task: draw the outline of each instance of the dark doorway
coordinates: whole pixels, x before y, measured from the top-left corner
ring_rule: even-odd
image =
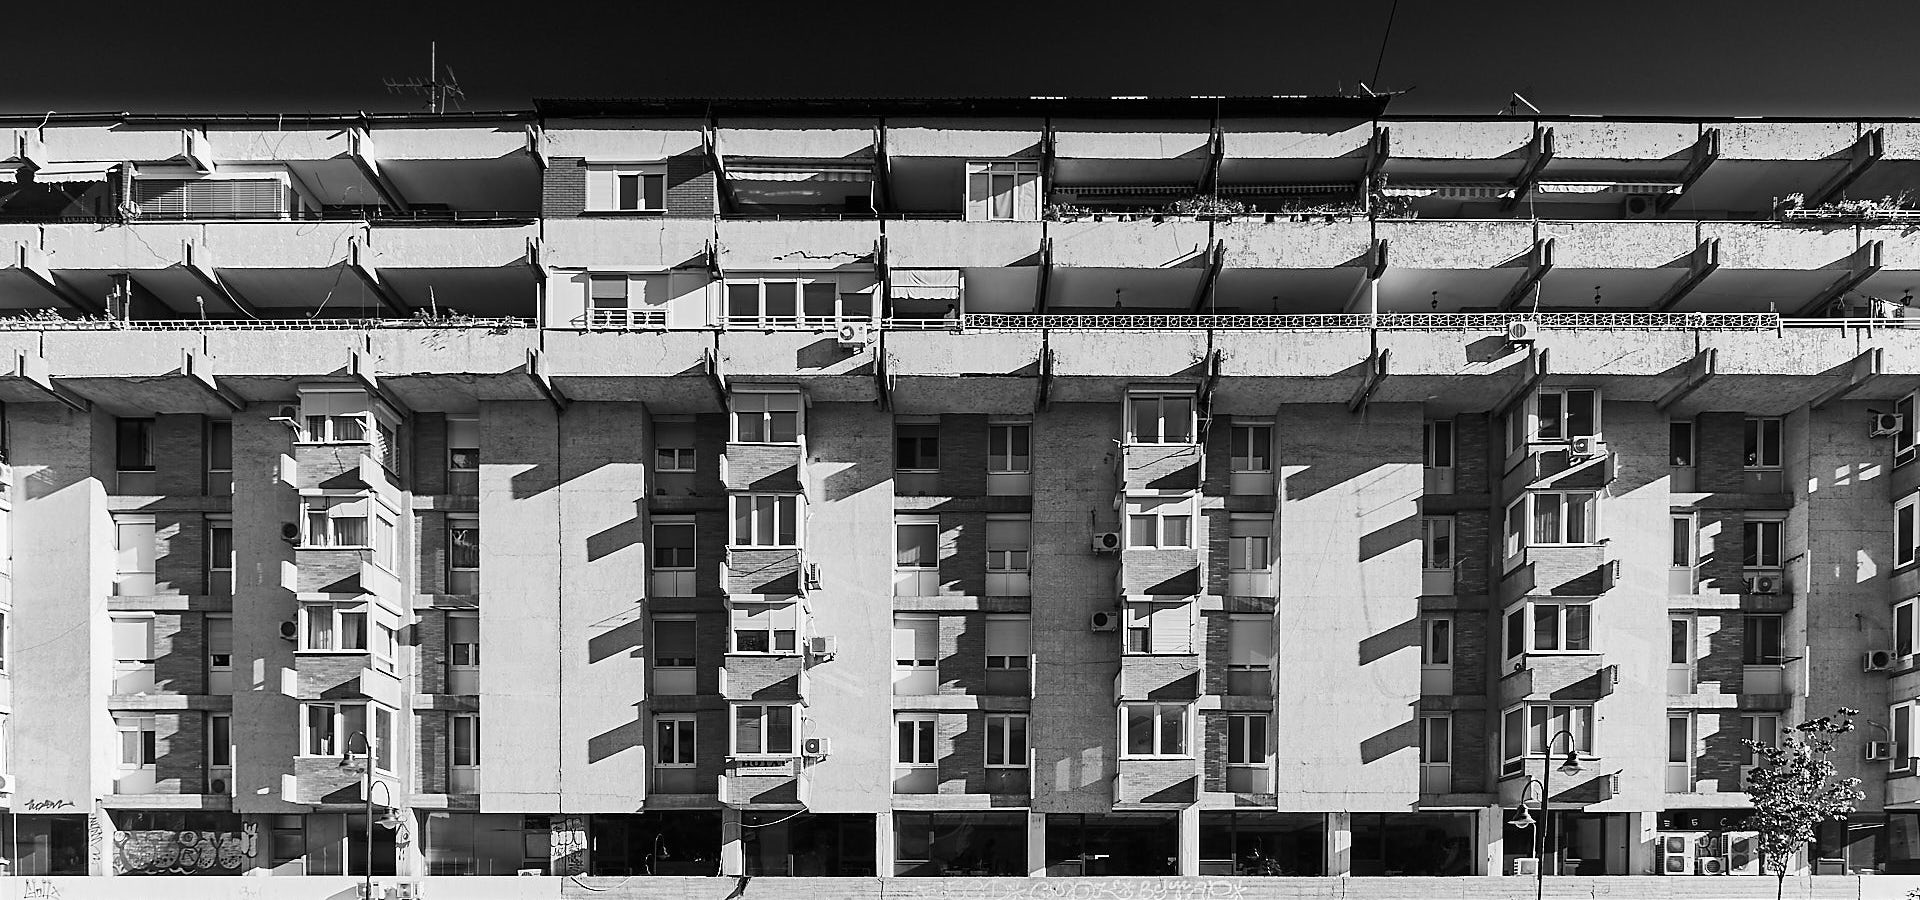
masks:
[[[1049,876],[1073,876],[1142,875],[1169,876],[1178,874],[1179,826],[1177,813],[1143,813],[1106,815],[1050,814],[1047,819],[1047,871]]]
[[[594,815],[591,820],[591,873],[596,876],[674,875],[696,876],[718,875],[721,838],[720,812],[703,810]]]

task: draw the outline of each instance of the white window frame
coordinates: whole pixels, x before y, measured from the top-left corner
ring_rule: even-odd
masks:
[[[1920,391],[1900,398],[1894,403],[1894,413],[1902,417],[1902,427],[1894,436],[1894,465],[1897,467],[1910,461],[1915,457],[1916,443],[1916,429],[1920,427],[1920,423],[1916,422],[1916,407],[1920,407]]]
[[[655,766],[659,768],[690,769],[697,766],[699,751],[699,732],[696,715],[692,713],[663,713],[654,715],[655,757]],[[691,737],[692,749],[682,759],[681,742],[682,737]]]
[[[987,738],[983,754],[983,764],[990,769],[1026,769],[1029,763],[1030,731],[1030,717],[1024,713],[990,713],[985,716],[985,734]],[[1014,740],[1014,725],[1018,722],[1020,740]],[[1000,762],[993,761],[996,749],[1000,754]],[[996,737],[996,723],[999,731]]]
[[[1896,660],[1902,665],[1910,661],[1915,654],[1915,643],[1920,640],[1920,598],[1910,597],[1895,604],[1892,615],[1892,645],[1891,650]]]
[[[301,496],[301,546],[305,548],[369,550],[373,549],[373,507],[380,504],[372,493],[354,493],[350,494],[306,494]],[[363,504],[364,514],[356,516],[336,516],[322,512],[337,506],[356,503]],[[345,538],[349,536],[338,527],[336,521],[358,521],[361,541],[348,543]],[[324,518],[324,524],[316,526],[316,518]]]
[[[1457,451],[1455,421],[1451,419],[1425,420],[1423,428],[1423,467],[1429,469],[1451,469],[1457,464]]]
[[[894,759],[893,764],[896,768],[925,769],[937,768],[940,754],[938,727],[938,715],[930,713],[900,713],[895,715],[894,740]]]
[[[1507,626],[1512,626],[1510,615],[1515,609],[1524,609],[1523,626],[1525,653],[1535,655],[1573,655],[1593,653],[1594,630],[1593,601],[1585,599],[1568,599],[1551,601],[1527,600],[1508,608]],[[1568,625],[1570,618],[1568,611],[1575,608],[1585,610],[1586,628],[1584,648],[1571,648]],[[1545,610],[1550,610],[1554,629],[1554,647],[1541,647],[1537,640],[1538,620]]]
[[[941,428],[937,417],[927,419],[917,418],[897,418],[895,422],[895,471],[901,473],[938,474],[941,466]],[[901,443],[909,440],[913,442],[916,465],[907,465],[901,454]],[[925,465],[926,446],[928,441],[932,444],[931,465]],[[931,432],[926,434],[902,434],[903,427],[919,432]]]
[[[1030,474],[1032,467],[1032,437],[1030,421],[1012,422],[1002,422],[990,421],[988,425],[989,430],[987,471],[991,474]],[[1024,433],[1026,453],[1017,455],[1013,451],[1013,437],[1015,428]],[[1025,462],[1016,462],[1017,458]]]
[[[1743,567],[1757,569],[1779,569],[1783,567],[1785,545],[1784,518],[1747,518],[1742,522]],[[1746,562],[1746,554],[1751,554],[1754,561],[1750,563]],[[1750,531],[1753,539],[1748,540]]]
[[[1575,387],[1537,389],[1528,401],[1532,443],[1570,443],[1575,437],[1592,437],[1597,439],[1603,432],[1602,417],[1602,396],[1599,388]],[[1569,395],[1578,393],[1591,393],[1593,421],[1590,434],[1573,434],[1569,411]],[[1552,421],[1553,436],[1548,436],[1548,418],[1542,411],[1542,398],[1556,397],[1559,409]]]
[[[1270,718],[1268,713],[1236,712],[1227,714],[1227,736],[1226,757],[1228,766],[1251,768],[1264,768],[1270,763],[1272,743],[1268,736]],[[1235,742],[1232,737],[1236,720],[1240,722],[1241,739]]]
[[[1896,568],[1909,565],[1920,559],[1920,493],[1912,493],[1898,500],[1895,505],[1893,534],[1895,562]],[[1901,537],[1903,525],[1909,538],[1903,541]]]
[[[656,474],[691,474],[696,472],[697,462],[695,439],[691,428],[684,429],[665,426],[656,429],[656,444],[655,448]],[[669,436],[675,443],[667,443]]]
[[[1452,753],[1451,740],[1453,731],[1450,712],[1437,714],[1421,714],[1420,719],[1420,760],[1423,765],[1450,765]],[[1434,734],[1437,729],[1441,734]]]
[[[834,326],[841,322],[873,322],[877,295],[874,289],[845,290],[846,283],[839,276],[826,274],[801,275],[783,273],[764,275],[730,275],[723,281],[721,301],[724,320],[729,326],[762,327]],[[769,285],[789,285],[793,287],[794,310],[792,315],[770,315],[767,309]],[[807,288],[819,285],[832,286],[834,308],[831,316],[814,315],[807,312]],[[754,309],[753,314],[735,313],[733,305],[734,288],[753,287]],[[863,297],[865,312],[849,311],[846,303],[849,296]]]
[[[1784,449],[1784,419],[1780,417],[1747,417],[1744,425],[1745,431],[1753,433],[1755,448],[1754,456],[1743,459],[1747,470],[1770,470],[1782,468]],[[1771,431],[1772,445],[1770,455],[1768,445],[1769,430]]]
[[[117,472],[141,472],[150,473],[156,471],[156,418],[149,416],[115,417],[115,467]],[[123,454],[122,429],[130,424],[137,433],[138,459],[128,460]]]
[[[1029,573],[1031,564],[1031,518],[1026,516],[990,516],[987,522],[987,556],[986,571],[993,573]],[[997,522],[1003,522],[1026,526],[1028,538],[1023,546],[1003,536],[995,537],[993,524]]]
[[[1665,735],[1666,751],[1665,756],[1666,766],[1670,772],[1673,767],[1682,765],[1686,767],[1688,789],[1685,793],[1691,793],[1696,773],[1697,743],[1697,725],[1693,714],[1669,711]],[[1683,723],[1680,746],[1676,746],[1674,728],[1676,722]],[[1684,758],[1675,760],[1676,754]]]
[[[591,213],[664,213],[668,190],[666,161],[639,162],[596,162],[585,165],[587,186],[584,211]],[[629,207],[621,205],[621,178],[638,177],[638,193],[635,206]],[[660,207],[647,206],[646,181],[650,178],[659,178]],[[595,190],[596,186],[604,191],[604,196]]]
[[[209,673],[231,672],[233,668],[234,635],[232,630],[234,618],[231,614],[208,614],[203,621],[206,635],[206,650]],[[214,629],[212,622],[223,621],[227,623],[226,653],[217,653],[212,638]]]
[[[800,604],[791,601],[762,603],[734,600],[729,611],[729,653],[765,656],[796,656],[801,654],[802,641],[801,637]],[[767,634],[767,650],[742,649],[742,634]],[[767,628],[741,626],[760,624],[754,620],[764,614]],[[787,647],[782,647],[784,634]]]
[[[1138,445],[1191,445],[1198,441],[1197,426],[1198,399],[1195,393],[1188,391],[1140,391],[1128,393],[1126,410],[1128,443]],[[1171,439],[1183,436],[1179,431],[1169,432],[1165,425],[1169,418],[1168,402],[1178,400],[1187,407],[1183,440]],[[1150,432],[1143,429],[1143,423],[1139,421],[1138,406],[1147,402],[1155,403],[1155,413]]]
[[[448,732],[448,754],[449,766],[454,769],[477,769],[480,764],[481,752],[480,717],[479,713],[455,713],[450,716]],[[459,754],[459,741],[457,737],[461,733],[464,728],[468,737],[468,754],[466,762],[461,762]]]
[[[1565,754],[1568,742],[1580,754],[1593,755],[1596,744],[1595,727],[1597,720],[1593,703],[1525,703],[1507,707],[1502,711],[1500,732],[1502,771],[1510,774],[1521,770],[1525,759],[1546,759],[1550,753]],[[1522,746],[1517,748],[1510,745],[1509,723],[1515,714],[1520,716]],[[1545,710],[1544,728],[1534,727],[1534,710]],[[1574,738],[1569,742],[1553,741],[1554,736],[1563,730],[1571,731]],[[1553,764],[1554,759],[1547,759],[1547,764]]]
[[[938,572],[940,563],[942,532],[938,514],[895,514],[893,531],[894,541],[893,567],[896,572]],[[922,529],[929,528],[933,529],[932,557],[931,561],[923,559],[920,565],[909,565],[901,563],[901,552],[904,545],[901,541],[901,531],[907,528]]]
[[[211,768],[231,768],[233,764],[232,717],[231,713],[219,712],[209,712],[205,719],[204,734],[207,757],[207,766]],[[218,725],[225,722],[226,739],[222,740],[219,736],[221,730]]]
[[[1129,600],[1124,605],[1124,625],[1125,641],[1122,652],[1127,655],[1193,655],[1195,651],[1193,634],[1196,604],[1183,601],[1151,601]],[[1165,641],[1169,632],[1176,637],[1173,642]]]
[[[893,668],[898,673],[911,673],[937,671],[939,648],[939,617],[932,614],[895,614],[892,629],[895,634],[902,631],[911,631],[915,636],[912,658],[899,658],[897,643],[894,652]],[[919,636],[923,630],[931,630],[932,640],[923,649]],[[919,654],[926,650],[932,651],[931,657],[923,657]]]
[[[350,723],[346,709],[360,709],[360,731],[367,732],[373,729],[371,710],[373,704],[368,702],[302,701],[299,705],[299,756],[310,758],[337,758],[352,752],[348,749],[354,729],[349,727]],[[313,727],[315,711],[326,711],[328,730],[323,748],[315,749],[320,745],[319,736]],[[350,755],[357,756],[369,755],[364,751]],[[367,750],[371,750],[373,744],[369,738]]]
[[[1421,521],[1422,553],[1423,570],[1428,571],[1453,571],[1454,540],[1456,521],[1454,516],[1422,516]],[[1444,538],[1444,552],[1437,552],[1436,548],[1442,544]]]
[[[1230,473],[1251,473],[1270,474],[1273,470],[1273,422],[1269,420],[1248,420],[1234,419],[1230,426]],[[1243,455],[1238,449],[1244,444],[1248,452]]]
[[[113,720],[119,743],[116,766],[119,771],[154,770],[157,766],[158,751],[157,736],[157,717],[153,715],[135,715],[115,714]],[[128,760],[129,734],[133,736],[136,759]]]
[[[790,446],[802,443],[806,432],[806,397],[802,392],[791,390],[758,391],[748,390],[734,390],[729,399],[729,438],[732,443]],[[775,440],[774,426],[777,415],[793,415],[793,440]],[[741,426],[749,422],[757,423],[757,440],[744,437],[749,432]]]
[[[1914,769],[1916,746],[1914,740],[1915,722],[1920,716],[1920,701],[1908,700],[1891,705],[1890,709],[1888,734],[1894,746],[1890,769],[1897,772],[1910,772]]]
[[[1194,725],[1194,709],[1190,703],[1176,702],[1127,700],[1121,703],[1118,710],[1121,758],[1191,758],[1194,744],[1192,732]],[[1137,707],[1152,707],[1150,718],[1151,752],[1135,752],[1129,740],[1130,711]],[[1168,749],[1162,740],[1166,733],[1164,723],[1169,711],[1177,711],[1180,718],[1177,736],[1181,746]]]
[[[1600,494],[1595,491],[1531,491],[1508,506],[1507,557],[1516,555],[1514,544],[1514,509],[1524,508],[1520,522],[1518,549],[1541,546],[1592,546],[1602,543],[1600,537],[1601,519],[1599,505]],[[1536,540],[1539,534],[1538,517],[1542,498],[1546,496],[1558,497],[1558,522],[1553,541]],[[1585,539],[1578,541],[1568,540],[1571,534],[1568,498],[1577,496],[1585,498],[1587,512],[1581,522],[1586,531]]]
[[[1453,617],[1449,615],[1434,615],[1422,617],[1422,637],[1421,662],[1423,666],[1452,669],[1457,638]]]
[[[121,669],[135,668],[154,665],[157,654],[155,627],[155,617],[151,614],[117,614],[110,616],[110,627],[128,623],[140,623],[145,631],[145,658],[137,659],[120,656],[117,635],[113,641],[116,666]]]
[[[1031,621],[1028,615],[989,615],[986,620],[988,624],[985,630],[985,668],[990,671],[1028,671],[1031,667],[1032,648],[1031,643]],[[996,646],[994,623],[1023,626],[1029,636],[1025,648]]]
[[[649,523],[652,545],[649,557],[654,572],[675,572],[696,570],[698,566],[698,533],[695,517],[691,515],[654,516]],[[685,529],[692,540],[683,548],[668,548],[661,539],[660,529]],[[669,549],[678,550],[684,549],[686,556],[684,560],[676,558],[663,562],[661,556],[662,552]]]
[[[447,663],[451,670],[476,672],[480,669],[481,655],[481,644],[479,639],[480,619],[477,611],[453,611],[446,614]],[[473,621],[473,642],[463,642],[455,640],[456,633],[452,623],[456,621]]]
[[[363,598],[355,601],[301,601],[299,605],[298,630],[298,652],[339,654],[371,652],[374,606]],[[347,621],[354,616],[359,620],[360,647],[339,646],[344,642]],[[325,642],[328,646],[316,646],[319,637],[313,627],[316,616],[324,616],[329,623]]]
[[[1126,548],[1131,549],[1190,549],[1194,547],[1197,518],[1194,501],[1191,496],[1136,496],[1127,496],[1125,504],[1126,526]],[[1154,541],[1149,543],[1139,539],[1135,526],[1150,518]],[[1179,527],[1180,535],[1175,537],[1175,521],[1182,523]]]
[[[731,757],[742,758],[774,758],[787,759],[798,755],[801,718],[799,705],[783,703],[737,703],[730,706],[728,713],[729,749]],[[739,745],[741,714],[749,710],[757,710],[756,716],[761,722],[760,733],[761,743],[757,748],[743,748]],[[770,716],[767,711],[773,709],[783,709],[787,711],[786,750],[771,749],[776,743],[769,739],[776,735],[768,726]]]
[[[1741,715],[1741,726],[1744,739],[1757,741],[1772,746],[1778,746],[1780,738],[1780,715],[1776,713],[1751,713]],[[1742,748],[1748,760],[1746,766],[1762,765],[1764,757],[1761,751]],[[1746,779],[1742,778],[1743,786]]]
[[[1039,161],[1020,159],[988,159],[965,161],[963,192],[964,198],[964,217],[968,221],[1038,221],[1040,217],[1042,180]],[[1008,178],[1007,209],[1004,215],[995,210],[995,199],[1003,194],[995,189],[996,181],[1001,178]],[[979,179],[985,179],[987,192],[985,196],[978,196]]]
[[[798,549],[804,540],[805,518],[805,503],[803,495],[796,493],[737,493],[730,496],[729,547],[763,549]],[[789,509],[794,529],[790,540],[784,540],[780,530],[783,507]],[[772,532],[772,542],[762,542],[763,523],[768,515],[772,516],[771,522],[764,526]],[[746,515],[747,533],[743,541],[741,526],[743,511]],[[770,500],[770,507],[764,510],[762,500]]]
[[[1670,569],[1693,569],[1698,563],[1699,534],[1697,521],[1693,513],[1670,513]]]

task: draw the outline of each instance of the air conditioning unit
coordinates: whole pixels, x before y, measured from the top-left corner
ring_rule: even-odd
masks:
[[[1690,875],[1695,873],[1696,844],[1698,838],[1694,835],[1683,833],[1661,833],[1657,839],[1660,873],[1666,875]]]
[[[11,774],[0,774],[0,794],[12,794],[15,789],[15,777]]]
[[[1090,630],[1096,632],[1111,632],[1117,630],[1119,617],[1117,612],[1111,611],[1098,611],[1091,614],[1089,624]]]
[[[1750,831],[1726,832],[1723,836],[1723,849],[1727,865],[1727,874],[1754,876],[1760,874],[1759,833]]]
[[[1727,864],[1724,858],[1716,856],[1711,856],[1697,859],[1697,872],[1701,875],[1727,875]]]
[[[803,756],[813,758],[824,758],[831,755],[831,740],[827,738],[805,738],[802,745]]]
[[[839,346],[846,348],[864,348],[869,340],[870,326],[858,323],[843,323],[838,326],[836,334],[836,340]]]
[[[1873,423],[1871,433],[1871,437],[1886,437],[1898,435],[1904,430],[1904,416],[1897,414],[1875,413],[1872,417]]]
[[[1892,652],[1885,650],[1876,650],[1863,653],[1863,672],[1871,672],[1886,671],[1893,668],[1895,658]]]
[[[279,630],[280,636],[284,639],[290,641],[296,640],[298,635],[298,628],[297,623],[293,620],[287,620],[280,623]]]
[[[1092,550],[1096,553],[1117,553],[1121,548],[1121,535],[1117,532],[1096,533],[1092,539],[1091,544]]]
[[[810,655],[823,659],[832,659],[837,653],[837,638],[832,636],[814,636],[809,638],[807,650]]]
[[[1657,197],[1653,195],[1638,194],[1627,196],[1622,203],[1621,214],[1624,219],[1646,219],[1655,217],[1658,213],[1658,204]]]
[[[1866,743],[1864,755],[1866,760],[1873,761],[1889,761],[1894,758],[1895,746],[1892,741],[1870,741]]]
[[[1534,877],[1539,874],[1539,859],[1531,857],[1521,857],[1513,859],[1510,875]]]
[[[292,522],[287,522],[283,524],[281,531],[281,538],[291,545],[298,546],[301,538],[300,527],[298,523]]]
[[[1604,443],[1591,435],[1572,438],[1570,450],[1571,456],[1577,459],[1586,459],[1596,457],[1604,454],[1606,448]]]
[[[1770,595],[1778,592],[1778,579],[1772,576],[1750,576],[1745,579],[1747,594],[1763,594]]]
[[[1536,338],[1539,327],[1538,322],[1531,320],[1517,320],[1508,323],[1507,330],[1508,342],[1516,344],[1531,344]]]
[[[224,778],[212,778],[209,783],[210,793],[216,795],[226,795],[230,793],[230,787],[228,779]]]

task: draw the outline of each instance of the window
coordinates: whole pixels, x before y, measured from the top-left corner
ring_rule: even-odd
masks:
[[[1894,642],[1893,653],[1896,658],[1904,660],[1914,654],[1915,646],[1916,610],[1920,608],[1920,598],[1911,598],[1897,604],[1893,609],[1894,633]]]
[[[988,714],[986,718],[986,765],[990,767],[1025,767],[1028,762],[1028,749],[1027,736],[1028,716],[1023,714]]]
[[[1127,499],[1128,535],[1127,546],[1131,548],[1185,548],[1191,546],[1192,502],[1187,497],[1132,497]]]
[[[1126,604],[1126,652],[1133,654],[1166,654],[1181,655],[1193,653],[1192,633],[1195,605],[1190,603],[1163,603],[1131,602]]]
[[[155,767],[158,758],[157,745],[157,728],[156,719],[152,717],[115,716],[114,720],[120,739],[120,748],[118,764],[121,769],[138,769]]]
[[[591,212],[656,212],[664,210],[666,168],[664,163],[625,163],[621,164],[593,165],[587,167],[587,192],[585,210]]]
[[[1272,666],[1272,617],[1264,614],[1230,616],[1228,623],[1228,666],[1230,682],[1247,682],[1244,689],[1235,689],[1230,692],[1237,694],[1265,693]]]
[[[232,594],[232,578],[235,556],[232,522],[230,518],[209,517],[206,521],[208,532],[208,554],[209,592],[218,595]]]
[[[937,569],[939,564],[940,527],[937,518],[932,516],[901,516],[896,519],[896,569]]]
[[[1570,749],[1582,753],[1593,753],[1594,708],[1590,705],[1568,705],[1534,704],[1511,708],[1504,713],[1502,732],[1503,772],[1520,772],[1524,758],[1547,756],[1550,749],[1556,757]],[[1570,733],[1570,737],[1557,737],[1563,731]]]
[[[1894,551],[1896,566],[1911,565],[1920,555],[1920,494],[1912,494],[1898,501],[1895,508],[1895,544]]]
[[[1745,614],[1743,618],[1743,666],[1781,665],[1784,661],[1783,642],[1783,616],[1775,614]]]
[[[1779,720],[1778,715],[1745,715],[1741,716],[1744,739],[1753,741],[1769,746],[1777,746],[1779,738]],[[1747,765],[1758,765],[1763,763],[1763,757],[1759,750],[1747,750]]]
[[[623,327],[632,323],[631,309],[639,305],[632,302],[636,292],[644,295],[646,283],[643,279],[633,278],[625,274],[589,274],[588,279],[588,307],[587,316],[589,325]]]
[[[655,715],[655,750],[657,766],[675,768],[690,768],[697,764],[697,728],[695,716],[688,714]]]
[[[360,548],[368,546],[368,512],[371,500],[364,496],[324,496],[311,495],[302,497],[304,530],[301,541],[305,547],[351,547]]]
[[[466,473],[477,474],[480,462],[479,437],[479,424],[477,418],[449,416],[446,421],[448,449],[448,472],[453,473]]]
[[[1265,514],[1257,517],[1235,517],[1229,520],[1228,571],[1244,573],[1269,571],[1271,565],[1271,541],[1272,521]]]
[[[1695,444],[1694,439],[1694,424],[1690,421],[1670,421],[1669,426],[1669,444],[1670,466],[1675,467],[1690,467],[1694,465]]]
[[[1889,729],[1889,736],[1894,744],[1891,768],[1897,771],[1910,771],[1913,767],[1914,743],[1912,737],[1914,722],[1913,710],[1916,704],[1910,701],[1892,706],[1890,718],[1893,726]]]
[[[379,705],[369,705],[372,715],[372,727],[370,743],[372,751],[373,766],[377,771],[392,772],[394,763],[393,712]],[[345,732],[349,737],[352,732]]]
[[[1508,515],[1508,555],[1512,556],[1525,546],[1589,544],[1598,542],[1596,495],[1592,492],[1534,492],[1510,505]],[[1531,531],[1525,530],[1526,515],[1522,508],[1531,504]]]
[[[937,472],[939,468],[939,425],[935,423],[903,423],[895,425],[896,443],[896,470],[906,472]]]
[[[936,667],[938,654],[938,618],[933,616],[914,616],[896,615],[893,624],[893,639],[896,670],[932,670]]]
[[[730,498],[734,522],[733,545],[744,547],[794,547],[798,545],[800,496],[796,494],[735,494]]]
[[[1230,472],[1272,472],[1271,450],[1272,436],[1272,425],[1263,423],[1236,423],[1231,428]]]
[[[1425,764],[1445,764],[1450,763],[1451,752],[1450,715],[1421,716],[1421,762]]]
[[[220,768],[231,767],[232,761],[231,715],[226,713],[209,713],[207,717],[206,740],[208,766]]]
[[[678,518],[658,517],[652,521],[653,555],[653,567],[657,570],[690,570],[696,567],[695,544],[695,523],[689,518]]]
[[[839,320],[867,321],[872,318],[873,294],[867,291],[842,291],[838,279],[832,277],[798,278],[790,277],[729,278],[726,283],[727,320],[730,324],[749,325],[830,325]]]
[[[801,428],[802,395],[796,392],[740,392],[733,395],[732,404],[735,442],[791,444],[798,442]]]
[[[1667,743],[1667,759],[1670,775],[1667,786],[1668,791],[1689,792],[1693,790],[1691,769],[1694,756],[1693,739],[1693,718],[1691,714],[1674,714],[1668,716]]]
[[[966,215],[967,221],[1035,221],[1039,219],[1040,178],[1038,161],[998,161],[967,161]]]
[[[1130,702],[1122,705],[1125,756],[1185,756],[1188,752],[1188,706],[1180,703],[1139,703]]]
[[[1777,468],[1781,467],[1782,420],[1778,418],[1747,418],[1745,422],[1745,467],[1750,468]]]
[[[1183,394],[1136,394],[1129,397],[1130,431],[1131,444],[1191,444],[1193,436],[1194,395]]]
[[[1744,567],[1777,568],[1781,566],[1782,552],[1783,522],[1779,520],[1758,520],[1748,519],[1743,524],[1743,563]]]
[[[303,438],[306,442],[319,443],[353,443],[366,442],[367,426],[367,415],[362,413],[306,415]]]
[[[367,607],[366,603],[352,604],[308,603],[302,605],[300,649],[311,651],[365,651],[367,647]]]
[[[154,635],[154,619],[150,616],[111,618],[111,630],[116,664],[122,667],[152,665],[155,660]]]
[[[989,424],[988,471],[994,474],[1022,474],[1030,472],[1031,461],[1030,452],[1030,424]]]
[[[473,573],[477,576],[480,564],[479,538],[480,532],[478,518],[459,518],[449,517],[446,526],[446,533],[450,587],[464,580],[459,576],[463,573]],[[465,591],[454,591],[461,594]]]
[[[1031,521],[1026,518],[990,518],[986,524],[987,558],[987,593],[991,596],[1026,596],[1029,592],[1027,577],[1030,559]]]
[[[396,629],[384,622],[375,622],[373,629],[374,642],[371,649],[374,668],[392,674],[396,674],[398,639],[398,633]]]
[[[1669,637],[1669,666],[1690,666],[1693,662],[1693,619],[1688,616],[1671,616],[1670,620]]]
[[[1694,521],[1691,515],[1675,515],[1670,517],[1671,529],[1671,568],[1691,568],[1695,562],[1696,542]]]
[[[221,475],[230,476],[232,469],[232,421],[225,419],[211,419],[206,422],[205,446],[207,468],[210,475]]]
[[[477,613],[449,613],[446,618],[446,633],[448,644],[448,664],[456,669],[473,670],[479,668],[481,647],[479,639],[480,622]]]
[[[1265,765],[1267,761],[1267,742],[1268,714],[1229,714],[1227,718],[1228,732],[1227,761],[1229,765]]]
[[[1454,640],[1451,619],[1444,617],[1423,619],[1422,664],[1426,666],[1450,666]]]
[[[153,434],[154,420],[150,418],[117,418],[116,423],[116,470],[124,472],[154,472],[154,451]]]
[[[655,432],[656,450],[656,470],[660,473],[692,473],[697,471],[693,428],[677,423],[658,425]]]
[[[1542,441],[1568,441],[1580,437],[1591,437],[1599,434],[1599,400],[1597,391],[1590,389],[1568,389],[1564,390],[1542,390],[1535,397],[1537,421],[1536,439]]]
[[[986,669],[991,670],[1025,670],[1030,667],[1031,647],[1031,629],[1029,617],[1023,616],[991,616],[986,621],[985,635],[986,653]]]
[[[739,705],[734,707],[733,751],[734,755],[792,755],[795,745],[795,708],[791,706],[761,705]]]
[[[1451,570],[1453,566],[1452,541],[1454,522],[1453,517],[1423,517],[1421,521],[1423,546],[1423,568],[1430,571]]]
[[[8,613],[0,610],[0,672],[6,671],[7,654],[10,647],[10,632],[8,628]],[[0,753],[4,753],[4,748],[0,748]]]
[[[936,767],[938,762],[935,752],[935,737],[937,729],[937,718],[932,715],[901,715],[896,717],[896,764],[913,767]]]
[[[655,643],[653,659],[654,668],[692,668],[696,666],[697,630],[696,621],[691,618],[658,618],[655,622]]]
[[[1442,469],[1454,467],[1454,424],[1452,420],[1431,420],[1424,423],[1424,467],[1429,469],[1438,468]]]
[[[1532,619],[1532,652],[1583,652],[1591,650],[1591,607],[1587,604],[1528,603]]]
[[[341,756],[346,751],[348,738],[358,733],[365,733],[367,704],[345,704],[308,702],[303,704],[303,756]]]
[[[798,605],[793,603],[736,603],[731,612],[732,634],[732,653],[797,654]]]
[[[231,672],[233,663],[233,621],[231,616],[216,616],[208,615],[205,620],[205,643],[210,672]]]
[[[480,762],[480,747],[479,736],[480,720],[478,715],[470,714],[456,714],[451,716],[450,741],[450,765],[457,767],[471,767],[478,766]]]
[[[1895,466],[1902,464],[1914,458],[1916,427],[1916,400],[1916,394],[1909,394],[1896,401],[1894,407],[1894,413],[1902,417],[1902,425],[1895,435]]]
[[[373,521],[373,546],[372,560],[375,564],[390,571],[396,570],[397,548],[397,531],[393,519],[383,511],[376,511]]]

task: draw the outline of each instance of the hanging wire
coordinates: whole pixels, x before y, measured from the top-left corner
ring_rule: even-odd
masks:
[[[1380,49],[1377,55],[1376,67],[1373,74],[1372,85],[1378,86],[1393,22],[1397,11],[1398,0],[1393,0],[1388,19],[1383,34]]]

